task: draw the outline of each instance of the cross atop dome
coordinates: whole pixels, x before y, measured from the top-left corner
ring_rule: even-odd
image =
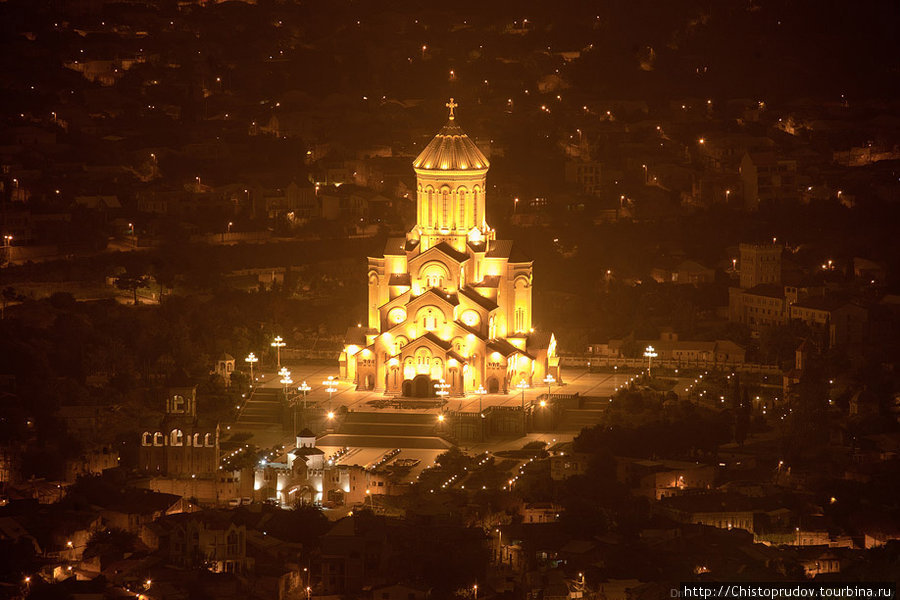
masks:
[[[451,97],[448,103],[444,104],[449,108],[449,120],[454,120],[455,118],[454,113],[454,109],[459,106],[458,103],[455,103],[454,98]]]

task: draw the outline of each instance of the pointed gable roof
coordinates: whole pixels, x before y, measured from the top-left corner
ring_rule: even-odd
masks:
[[[489,312],[498,308],[497,303],[492,300],[477,293],[477,292],[466,287],[458,290],[458,294],[468,299]]]

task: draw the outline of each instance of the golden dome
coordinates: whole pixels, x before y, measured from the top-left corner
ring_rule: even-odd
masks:
[[[453,170],[486,169],[490,166],[489,162],[471,139],[455,123],[452,114],[450,120],[418,156],[413,163],[414,168],[428,170]]]

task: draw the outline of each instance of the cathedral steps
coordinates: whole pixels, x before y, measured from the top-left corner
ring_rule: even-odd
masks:
[[[438,437],[403,437],[372,435],[345,435],[338,433],[331,433],[317,439],[317,446],[336,446],[392,448],[439,449],[448,449],[453,446],[450,442]]]
[[[440,437],[435,414],[388,412],[350,412],[343,416],[336,432],[327,435],[318,441],[319,445],[424,448],[446,449],[452,445]]]
[[[579,431],[584,428],[593,426],[602,422],[608,408],[609,402],[609,398],[600,398],[584,397],[581,401],[581,407],[576,409],[574,408],[566,408],[556,427],[557,431]]]
[[[236,426],[264,426],[281,425],[283,418],[283,407],[280,390],[261,388],[254,391],[244,404],[236,420]]]
[[[582,402],[580,408],[588,410],[604,410],[608,407],[609,403],[609,398],[582,397]]]

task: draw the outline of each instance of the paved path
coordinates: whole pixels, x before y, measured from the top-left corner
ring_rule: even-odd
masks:
[[[291,373],[293,391],[304,381],[311,387],[307,400],[330,410],[345,405],[350,411],[363,411],[374,410],[368,401],[385,399],[381,392],[356,391],[350,383],[338,382],[336,386],[337,390],[329,397],[324,383],[329,376],[337,377],[338,369],[334,366],[299,364],[285,364]],[[585,369],[563,369],[563,385],[550,385],[551,393],[574,394],[605,397],[613,394],[618,386],[626,385],[636,375],[632,373],[590,373]],[[495,406],[519,406],[522,402],[522,392],[510,394],[487,394],[481,397],[482,407]],[[448,398],[447,409],[473,412],[479,409],[479,396],[470,395],[464,398]],[[268,388],[282,388],[276,372],[268,370],[256,371],[257,386]],[[549,387],[543,385],[525,390],[525,403],[534,402],[538,395],[547,393]],[[438,409],[394,409],[386,408],[381,410],[401,410],[408,413],[413,412],[433,413]]]

